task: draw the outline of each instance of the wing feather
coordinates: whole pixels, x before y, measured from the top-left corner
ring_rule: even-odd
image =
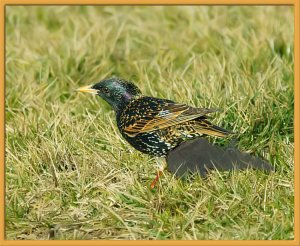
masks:
[[[210,113],[218,111],[218,109],[196,108],[183,104],[176,103],[172,102],[172,103],[169,102],[163,105],[158,105],[160,106],[151,110],[151,114],[148,114],[144,117],[137,118],[137,120],[133,122],[129,125],[124,128],[124,132],[129,136],[133,137],[141,133],[144,133],[166,128],[171,126],[192,120]]]

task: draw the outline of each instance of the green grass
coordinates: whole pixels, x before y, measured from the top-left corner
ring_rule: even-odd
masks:
[[[294,163],[293,158],[294,144],[293,121],[294,114],[293,67],[293,7],[205,6],[182,7],[102,6],[92,7],[78,6],[60,7],[56,6],[28,7],[8,6],[6,10],[6,239],[294,239]],[[222,108],[223,112],[216,114],[213,122],[238,133],[239,149],[267,158],[277,169],[271,176],[255,170],[229,173],[213,172],[205,181],[198,178],[179,180],[166,171],[157,188],[152,191],[149,186],[156,173],[155,160],[138,152],[126,143],[116,128],[114,114],[104,101],[91,95],[74,93],[74,89],[100,80],[111,75],[134,81],[146,95],[167,98],[195,106]],[[222,145],[224,140],[212,139]]]

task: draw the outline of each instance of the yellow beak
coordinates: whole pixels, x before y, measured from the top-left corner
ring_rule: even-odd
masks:
[[[84,92],[93,94],[97,94],[97,90],[92,88],[91,89],[92,85],[88,85],[90,86],[84,86],[77,89],[78,92]]]

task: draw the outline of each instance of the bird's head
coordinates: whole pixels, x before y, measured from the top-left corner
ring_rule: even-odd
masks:
[[[82,88],[77,89],[77,91],[90,93],[99,95],[100,96],[113,107],[115,111],[117,111],[126,105],[132,100],[140,96],[141,92],[137,86],[130,82],[117,78],[113,78],[105,79],[93,85],[81,87]]]

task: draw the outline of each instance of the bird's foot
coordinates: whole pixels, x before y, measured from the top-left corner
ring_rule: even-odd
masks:
[[[156,177],[155,178],[152,182],[150,186],[151,189],[153,189],[161,176],[163,173],[164,167],[165,169],[165,163],[160,159],[158,158],[156,159],[158,168]]]
[[[156,184],[163,172],[161,171],[163,170],[159,170],[158,169],[157,174],[155,178],[152,182],[150,186],[151,189],[155,189],[154,188]]]

